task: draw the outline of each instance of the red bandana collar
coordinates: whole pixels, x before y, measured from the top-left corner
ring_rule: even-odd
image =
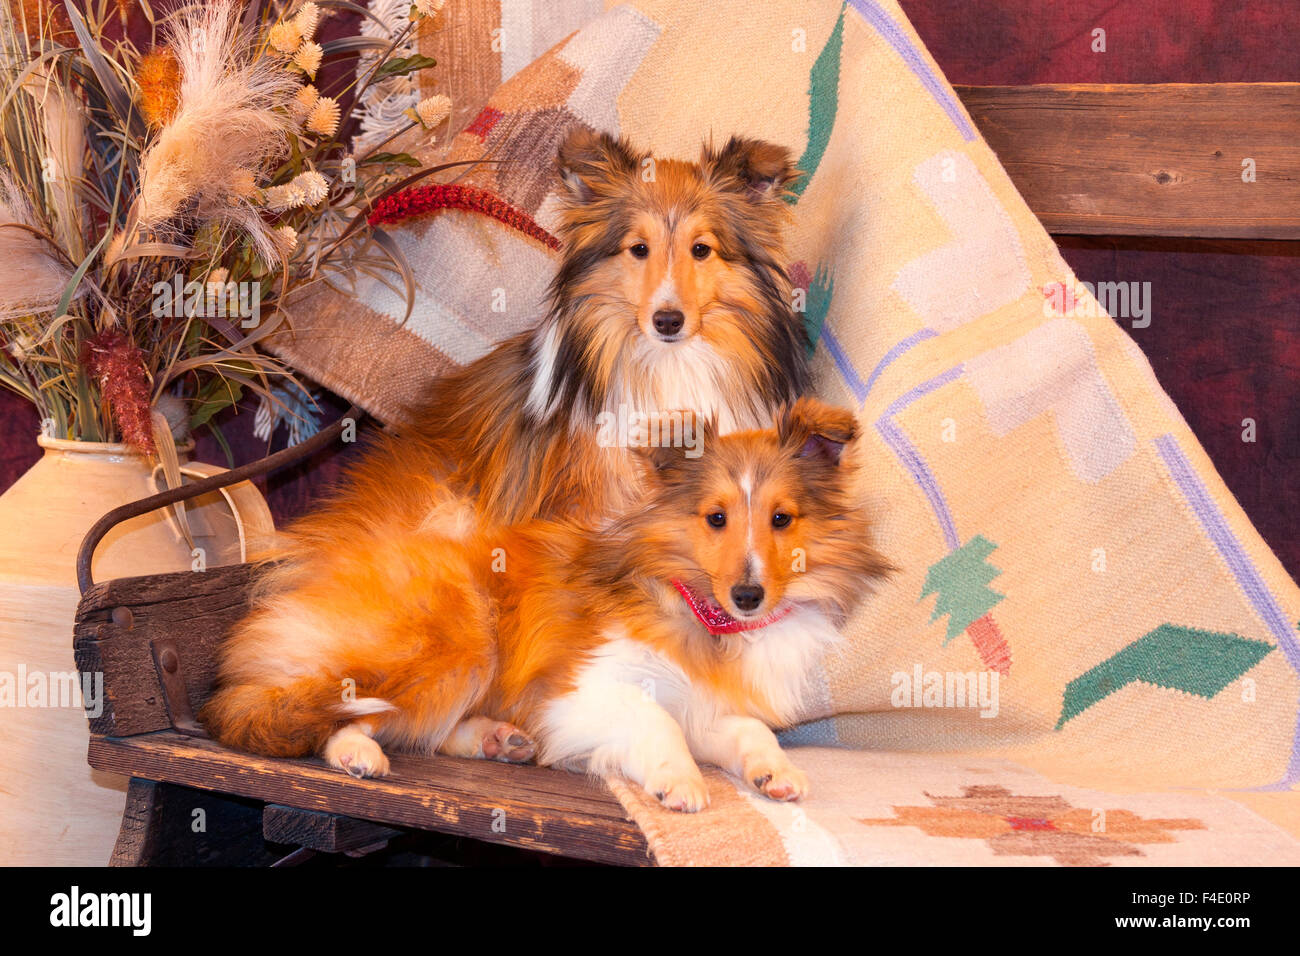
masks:
[[[679,580],[672,580],[672,585],[681,594],[696,617],[712,635],[716,636],[760,629],[785,617],[793,610],[793,606],[788,604],[761,618],[742,621],[732,616],[724,609]]]

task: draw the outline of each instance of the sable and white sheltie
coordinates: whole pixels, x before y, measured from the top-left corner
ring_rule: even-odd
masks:
[[[793,307],[782,236],[790,207],[782,200],[796,173],[786,148],[734,137],[718,151],[706,145],[698,163],[653,158],[616,139],[579,128],[559,150],[558,165],[565,196],[559,230],[564,255],[551,287],[551,310],[539,327],[503,344],[489,356],[438,382],[400,446],[372,461],[364,477],[430,473],[453,464],[452,483],[473,493],[479,511],[494,521],[512,523],[534,517],[591,516],[618,512],[635,495],[634,474],[624,449],[600,440],[602,419],[680,409],[716,417],[723,431],[768,426],[775,408],[806,390],[806,331]]]
[[[224,648],[225,685],[202,714],[219,740],[269,755],[322,754],[330,764],[357,776],[384,775],[390,767],[380,745],[506,760],[525,760],[597,772],[619,770],[676,810],[699,811],[708,799],[696,759],[731,770],[772,799],[799,799],[808,783],[782,752],[770,727],[787,726],[801,717],[811,668],[837,639],[837,625],[887,566],[871,545],[867,515],[855,502],[859,465],[851,450],[857,425],[852,414],[805,397],[777,413],[777,427],[719,435],[708,422],[694,420],[703,444],[695,449],[660,447],[633,456],[643,475],[643,503],[599,531],[572,521],[539,521],[480,532],[435,522],[378,537],[366,551],[340,555],[323,579],[294,574],[294,585],[314,599],[302,605],[309,616],[290,631],[246,627]]]
[[[619,512],[636,495],[635,474],[625,448],[602,439],[604,421],[685,408],[717,419],[723,431],[768,426],[777,407],[806,391],[808,338],[794,309],[782,238],[790,207],[782,200],[796,173],[786,148],[735,137],[719,150],[705,145],[699,163],[651,158],[621,140],[580,128],[561,147],[557,162],[563,200],[558,229],[564,252],[550,291],[550,310],[539,326],[503,343],[485,357],[435,382],[422,404],[392,434],[379,437],[337,497],[300,530],[310,539],[391,523],[409,527],[429,517],[429,477],[468,499],[486,522],[513,524],[523,520],[572,516],[588,519]]]
[[[500,538],[501,530],[536,520],[575,520],[592,529],[614,520],[640,502],[642,471],[626,441],[608,441],[608,422],[687,408],[716,423],[720,432],[768,427],[775,411],[806,387],[806,335],[792,302],[782,239],[789,208],[783,197],[797,173],[785,148],[743,137],[703,149],[699,163],[652,158],[618,139],[580,129],[561,147],[557,167],[564,197],[559,229],[564,253],[551,289],[551,308],[541,325],[437,383],[409,424],[377,438],[334,497],[283,535],[275,567],[262,579],[252,613],[237,627],[218,667],[219,691],[205,712],[209,728],[224,742],[265,753],[298,754],[318,751],[329,728],[289,719],[307,695],[325,709],[336,706],[339,689],[321,682],[321,673],[354,678],[360,698],[401,698],[404,676],[427,691],[422,675],[452,672],[456,642],[443,643],[448,623],[469,635],[484,635],[495,609],[480,588],[479,556],[467,543]],[[519,755],[508,741],[477,743],[468,729],[446,744],[442,720],[415,718],[389,736],[420,747]],[[332,745],[327,755],[339,767],[359,742]],[[446,705],[435,692],[428,704],[441,714],[466,712]],[[364,715],[364,705],[355,702],[335,719]],[[461,687],[485,687],[491,678],[485,672]],[[439,549],[424,547],[432,539],[465,544]],[[347,673],[320,669],[345,661]],[[349,769],[370,766],[357,754]],[[282,720],[265,708],[287,708]]]

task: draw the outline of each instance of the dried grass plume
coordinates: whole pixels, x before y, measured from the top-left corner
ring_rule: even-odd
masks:
[[[0,260],[4,265],[4,283],[0,285],[0,320],[50,313],[55,309],[72,274],[72,269],[56,255],[50,244],[40,236],[39,221],[28,199],[6,171],[0,169]]]
[[[136,81],[139,88],[141,112],[149,126],[161,127],[174,118],[179,105],[181,78],[179,65],[175,54],[169,47],[164,46],[155,49],[142,56],[137,66]]]
[[[264,259],[277,255],[279,245],[251,202],[231,189],[241,169],[261,173],[284,152],[286,133],[295,125],[288,109],[299,87],[293,76],[270,59],[253,59],[248,35],[241,29],[239,8],[229,0],[221,0],[181,12],[171,25],[169,44],[176,57],[181,77],[178,109],[143,156],[137,221],[144,230],[161,230],[178,216],[233,226],[247,234]]]

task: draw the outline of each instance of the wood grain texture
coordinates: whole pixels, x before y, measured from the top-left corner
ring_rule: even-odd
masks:
[[[140,867],[149,865],[155,852],[156,837],[160,833],[161,799],[160,789],[164,786],[153,781],[134,778],[130,781],[118,836],[109,863],[109,867]]]
[[[291,845],[326,853],[344,853],[357,851],[383,844],[403,831],[347,816],[274,804],[264,807],[263,818],[263,836],[268,842]]]
[[[969,86],[955,88],[972,118],[1037,216],[1051,233],[1300,240],[1300,83],[1224,84]],[[1242,182],[1242,161],[1254,159],[1256,182]]]
[[[103,866],[110,856],[123,811],[128,780],[94,771],[86,765],[87,723],[80,696],[71,694],[70,682],[51,680],[49,686],[62,706],[0,707],[0,866]],[[0,672],[11,675],[19,694],[14,703],[26,703],[26,680],[18,676],[22,668],[29,675],[72,675],[74,667],[70,638],[78,597],[75,585],[38,585],[12,580],[0,566]],[[92,684],[88,701],[100,697]]]
[[[194,711],[209,697],[215,678],[215,648],[233,625],[246,612],[249,588],[256,570],[250,565],[234,565],[207,570],[117,579],[96,584],[85,593],[78,608],[74,633],[74,653],[78,670],[84,673],[103,672],[105,703],[102,714],[90,719],[91,732],[122,737],[171,727],[149,645],[157,637],[176,637],[180,652],[182,673]]]
[[[392,774],[387,778],[355,780],[314,759],[290,760],[257,757],[232,751],[212,742],[164,731],[122,739],[92,736],[88,758],[92,768],[230,794],[297,808],[339,814],[381,824],[431,830],[597,862],[643,866],[651,863],[645,838],[602,783],[565,771],[436,756],[391,755]]]
[[[283,853],[265,846],[262,835],[262,807],[257,803],[209,791],[132,777],[117,839],[109,863],[110,867],[243,866],[269,865],[281,857]]]

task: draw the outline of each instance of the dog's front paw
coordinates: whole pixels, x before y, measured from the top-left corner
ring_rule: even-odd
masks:
[[[807,776],[790,762],[783,753],[772,755],[764,754],[747,757],[744,763],[744,777],[759,792],[772,799],[782,801],[797,801],[808,795],[809,785]]]
[[[334,734],[327,742],[322,755],[329,765],[357,778],[386,776],[390,771],[389,760],[375,741],[360,730],[345,728]]]
[[[665,765],[650,775],[645,784],[645,789],[656,797],[668,809],[680,812],[697,812],[707,807],[709,803],[708,789],[703,777],[697,768],[678,768]]]
[[[484,758],[507,762],[523,763],[534,758],[536,748],[535,742],[516,726],[506,722],[492,722],[490,727],[486,728],[481,740],[481,753]]]

